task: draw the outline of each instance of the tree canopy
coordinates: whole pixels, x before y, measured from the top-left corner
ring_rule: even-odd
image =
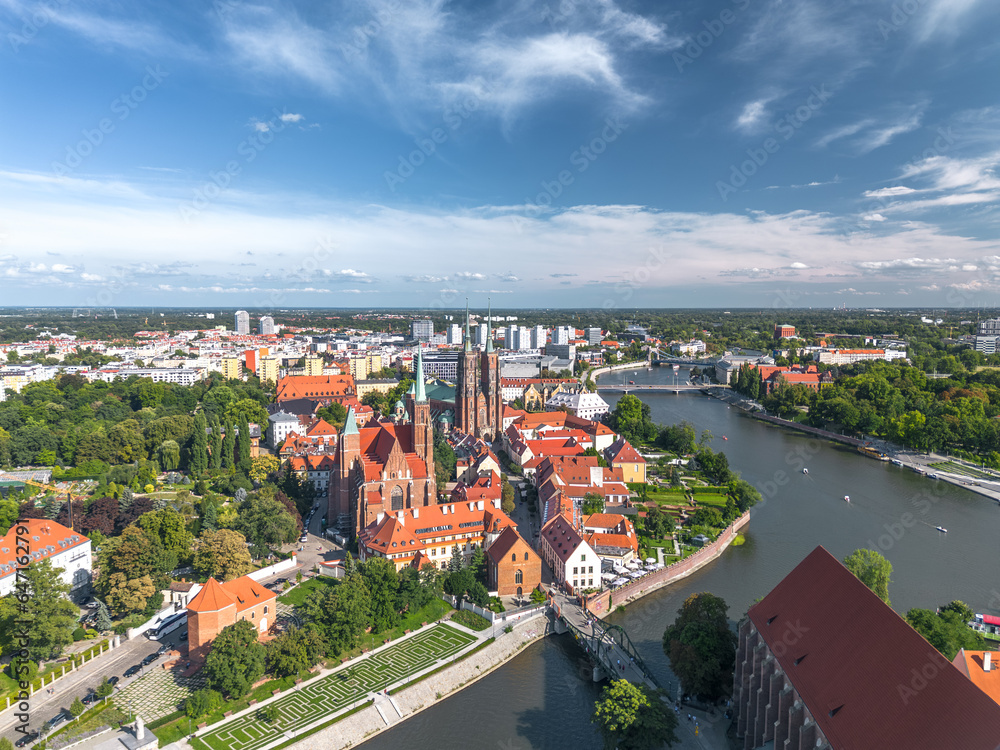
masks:
[[[844,565],[858,578],[887,604],[890,604],[888,588],[891,581],[892,564],[877,551],[865,548],[861,548],[854,551],[844,559]]]
[[[678,676],[685,693],[710,701],[725,695],[731,688],[735,660],[736,634],[730,629],[727,615],[728,607],[723,599],[707,592],[691,594],[685,601],[674,623],[665,630],[663,637],[663,648],[670,661],[672,671]]]
[[[656,750],[666,744],[669,748],[677,741],[674,731],[677,725],[677,719],[674,713],[659,695],[644,686],[635,686],[623,678],[610,682],[602,691],[600,700],[595,704],[595,712],[592,720],[598,727],[603,739],[606,750]]]

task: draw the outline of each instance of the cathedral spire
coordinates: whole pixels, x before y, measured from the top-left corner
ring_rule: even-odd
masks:
[[[491,328],[491,300],[488,296],[488,313],[487,318],[486,341],[486,352],[489,353],[493,352],[493,344]]]
[[[467,305],[466,306],[465,331],[464,340],[464,352],[471,352],[470,322],[469,313],[469,305],[468,298],[466,298]]]
[[[414,399],[415,403],[423,403],[427,401],[425,386],[423,365],[422,360],[422,346],[418,351],[416,370],[415,394]]]

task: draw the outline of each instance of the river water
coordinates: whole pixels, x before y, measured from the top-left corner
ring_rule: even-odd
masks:
[[[933,608],[959,598],[978,612],[1000,613],[1000,559],[997,541],[1000,530],[1000,507],[996,502],[952,485],[922,477],[906,469],[869,459],[848,448],[755,421],[721,401],[696,393],[641,394],[657,423],[690,422],[700,434],[707,429],[713,434],[713,449],[726,452],[731,467],[759,489],[766,500],[753,510],[744,546],[729,548],[719,559],[689,577],[628,605],[626,612],[609,618],[625,629],[654,673],[667,685],[673,680],[661,643],[662,633],[689,594],[707,590],[725,599],[734,624],[757,598],[765,595],[818,544],[841,559],[860,546],[878,549],[894,566],[889,593],[893,608],[903,615],[910,607]],[[366,750],[481,748],[597,750],[602,745],[589,720],[600,688],[587,680],[587,664],[570,636],[544,638],[484,679],[363,745]],[[624,378],[637,383],[673,383],[671,368],[625,371]],[[622,372],[603,376],[601,384],[624,382]],[[604,398],[613,406],[619,395],[606,393]]]

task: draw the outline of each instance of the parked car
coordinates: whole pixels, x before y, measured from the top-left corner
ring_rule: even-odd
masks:
[[[159,652],[147,655],[142,661],[141,663],[143,666],[147,666],[157,660],[159,656]]]
[[[108,678],[107,682],[111,685],[114,686],[119,682],[120,678],[117,676],[113,676],[109,678]]]
[[[33,742],[39,738],[39,732],[31,732],[19,738],[15,743],[15,747],[21,748]]]
[[[44,726],[47,732],[50,731],[71,717],[69,713],[65,711],[61,711],[46,722]]]
[[[179,638],[180,641],[187,641],[188,637],[188,634],[186,630],[181,633],[181,634]]]
[[[98,700],[95,692],[90,692],[82,700],[83,705],[90,705]]]
[[[157,655],[162,655],[166,653],[166,652],[170,650],[170,646],[168,644],[165,644],[161,645],[157,652]]]
[[[87,609],[97,609],[99,606],[99,601],[92,599],[84,605]]]
[[[124,677],[128,678],[133,676],[137,674],[141,671],[142,665],[133,665],[127,669],[124,673]]]

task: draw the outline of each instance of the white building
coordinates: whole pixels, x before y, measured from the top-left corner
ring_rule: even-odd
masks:
[[[429,319],[424,319],[420,320],[415,320],[411,322],[411,338],[415,340],[429,340],[434,333],[433,326],[433,321]]]
[[[112,382],[118,379],[126,379],[133,376],[141,378],[148,378],[156,382],[164,382],[187,386],[197,383],[205,377],[205,370],[198,370],[186,368],[118,368],[106,367],[86,374],[89,380],[100,380],[106,382]]]
[[[551,338],[551,343],[557,345],[565,345],[569,343],[575,332],[575,330],[568,326],[559,326],[552,329]]]
[[[268,438],[268,444],[273,448],[277,448],[288,436],[291,432],[301,429],[298,418],[293,415],[283,411],[280,411],[269,416],[267,432]]]
[[[450,345],[458,345],[463,343],[463,335],[461,326],[457,324],[451,324],[447,326],[446,334],[447,336],[446,343]]]
[[[250,317],[248,312],[243,310],[235,312],[235,330],[237,334],[249,335],[250,331]]]
[[[275,332],[275,325],[273,317],[266,316],[261,317],[259,327],[260,335],[273,335]]]
[[[601,560],[594,550],[586,542],[565,516],[556,514],[542,529],[539,540],[539,555],[548,563],[556,582],[578,590],[593,588],[601,589]]]
[[[51,560],[53,567],[62,570],[61,580],[71,587],[71,595],[80,595],[86,592],[92,580],[92,554],[90,539],[58,523],[44,519],[28,519],[14,525],[0,541],[0,597],[15,592],[17,558],[26,554],[30,559],[29,565],[45,559]]]
[[[567,408],[577,417],[596,421],[600,421],[603,415],[609,412],[610,408],[608,403],[597,393],[587,393],[557,393],[546,401],[546,410],[551,411],[563,407]]]
[[[672,343],[670,348],[673,353],[689,356],[700,354],[706,352],[706,344],[701,340],[697,339],[693,339],[686,343]]]
[[[830,349],[819,352],[818,358],[820,363],[837,365],[846,364],[851,364],[862,361],[881,360],[891,361],[897,359],[906,359],[906,350],[862,349]]]

